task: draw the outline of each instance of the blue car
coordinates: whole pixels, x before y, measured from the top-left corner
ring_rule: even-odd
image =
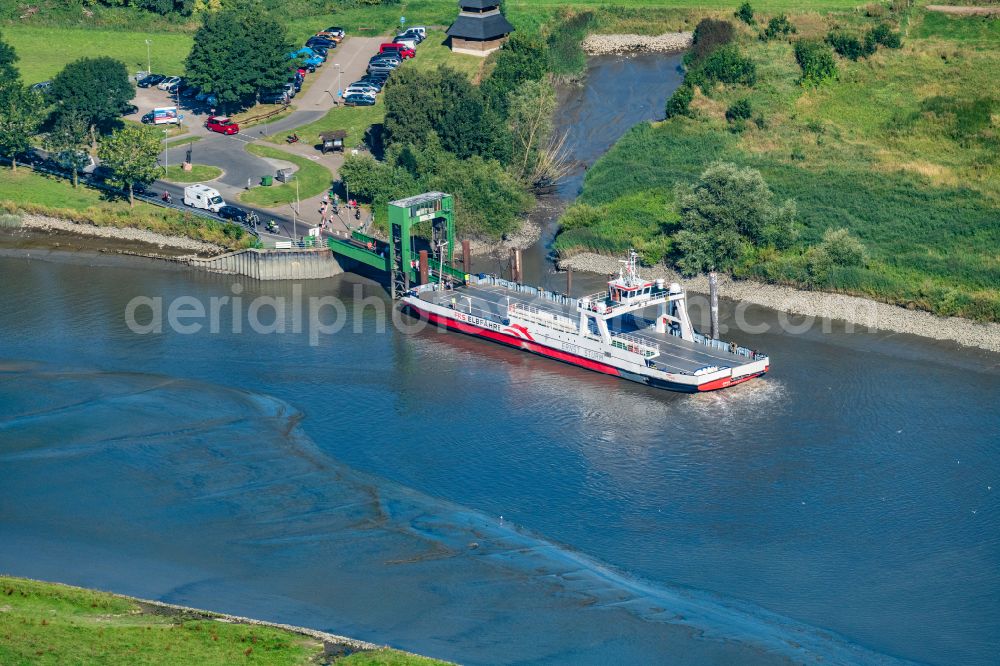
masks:
[[[307,66],[318,67],[322,65],[324,61],[323,57],[317,54],[311,49],[307,47],[303,47],[297,51],[288,54],[289,59],[296,60]]]

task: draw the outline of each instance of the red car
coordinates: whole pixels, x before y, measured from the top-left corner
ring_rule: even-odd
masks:
[[[379,54],[390,52],[397,53],[403,59],[407,59],[415,57],[415,50],[408,48],[403,44],[391,43],[385,43],[380,46]]]
[[[205,126],[208,130],[228,135],[236,135],[239,131],[239,125],[227,117],[211,116],[205,121]]]

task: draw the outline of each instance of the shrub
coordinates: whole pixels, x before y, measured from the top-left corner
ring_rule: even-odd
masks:
[[[726,111],[725,115],[728,121],[746,120],[752,117],[752,107],[749,99],[743,98],[731,105]]]
[[[839,229],[828,229],[825,233],[819,247],[827,254],[834,265],[846,267],[853,266],[863,266],[866,260],[866,249],[859,239],[854,236],[845,228]]]
[[[694,96],[694,91],[692,86],[685,83],[676,89],[667,102],[665,112],[666,118],[670,118],[678,116],[686,116],[691,115],[690,106]]]
[[[890,26],[886,23],[881,23],[869,33],[871,40],[876,44],[884,46],[887,48],[896,49],[901,48],[902,42],[901,34],[897,32],[893,32]]]
[[[694,31],[692,40],[692,55],[691,62],[696,63],[702,60],[719,48],[732,42],[735,32],[733,25],[727,21],[708,18],[699,21]]]
[[[726,84],[743,84],[752,87],[756,82],[756,66],[754,62],[741,54],[735,45],[728,45],[718,49],[707,58],[695,74],[695,81],[712,82],[720,82]]]
[[[761,40],[768,41],[786,36],[796,32],[794,25],[792,25],[785,14],[771,18],[767,26],[760,36]]]
[[[864,43],[856,37],[845,32],[841,31],[831,31],[827,36],[825,41],[841,56],[854,61],[867,56],[874,52],[875,48],[873,43],[866,39]]]
[[[733,15],[748,25],[754,25],[754,15],[752,7],[749,2],[744,2]]]
[[[21,227],[22,223],[21,215],[8,213],[5,213],[0,215],[0,229],[17,229]]]
[[[584,12],[571,16],[563,21],[553,29],[548,38],[549,67],[554,74],[570,75],[580,73],[586,68],[586,57],[581,45],[584,38],[595,22],[595,18],[592,12]]]
[[[802,71],[801,84],[814,86],[822,84],[823,82],[836,76],[836,65],[832,51],[826,44],[817,40],[801,40],[795,43],[795,57]]]

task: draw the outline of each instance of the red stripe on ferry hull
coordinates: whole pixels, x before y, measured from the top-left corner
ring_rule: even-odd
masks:
[[[612,366],[552,348],[520,338],[482,328],[422,310],[411,305],[412,309],[434,324],[443,325],[449,328],[463,333],[487,339],[541,355],[601,373],[621,377],[618,369]]]
[[[767,372],[767,367],[763,372],[748,375],[734,379],[732,378],[724,378],[696,386],[699,392],[704,392],[717,390],[730,387],[750,380],[761,376]]]

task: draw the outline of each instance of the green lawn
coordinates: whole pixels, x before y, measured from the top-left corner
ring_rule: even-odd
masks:
[[[349,148],[355,147],[363,142],[365,131],[373,124],[381,123],[384,119],[385,111],[382,95],[378,95],[375,106],[361,107],[334,107],[324,117],[319,120],[296,129],[295,131],[306,145],[314,145],[319,143],[319,133],[336,130],[345,130],[347,134],[345,145]],[[279,144],[285,142],[285,134],[268,137],[268,141]]]
[[[83,57],[110,56],[122,61],[130,74],[147,68],[147,52],[145,40],[150,40],[151,63],[154,71],[178,76],[184,72],[183,62],[190,50],[192,39],[190,35],[181,33],[152,33],[80,28],[19,26],[0,26],[0,33],[15,49],[20,59],[17,65],[25,82],[32,83],[51,79],[68,63]]]
[[[21,211],[48,215],[67,220],[104,226],[139,228],[170,235],[181,235],[233,248],[245,246],[251,241],[238,227],[141,202],[131,209],[124,198],[109,199],[105,192],[81,185],[74,189],[68,181],[36,173],[26,168],[21,168],[15,173],[3,167],[0,171],[0,211],[7,212]]]
[[[307,199],[320,194],[332,185],[332,174],[327,168],[305,158],[265,145],[250,143],[247,147],[248,152],[263,157],[284,160],[295,164],[298,168],[291,183],[275,184],[269,187],[259,186],[241,194],[240,199],[243,203],[269,208],[295,202],[297,197],[301,200]]]
[[[214,180],[223,174],[223,170],[219,167],[199,164],[192,164],[192,169],[186,172],[181,165],[170,164],[163,179],[171,182],[180,183],[197,183]]]
[[[36,664],[99,663],[111,666],[138,664],[159,665],[185,664],[224,665],[239,663],[253,663],[267,666],[306,665],[322,662],[324,650],[322,641],[280,629],[216,621],[210,613],[171,614],[168,610],[156,612],[132,600],[86,589],[0,576],[0,664]],[[390,650],[354,654],[336,663],[357,665],[430,666],[445,663]]]
[[[416,57],[405,62],[403,67],[415,67],[423,70],[434,69],[442,64],[465,74],[472,80],[476,80],[485,63],[485,59],[472,55],[452,53],[446,44],[447,36],[444,31],[432,30],[428,32],[427,39],[416,48],[417,53]]]

